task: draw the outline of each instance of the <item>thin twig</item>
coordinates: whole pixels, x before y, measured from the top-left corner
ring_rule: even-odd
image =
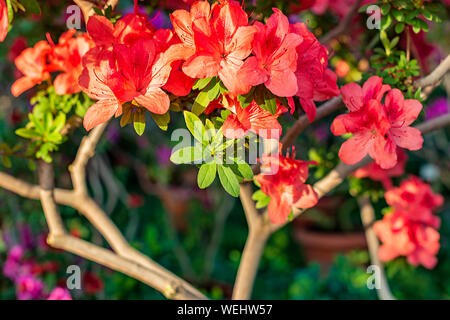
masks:
[[[372,205],[369,198],[366,196],[361,196],[358,200],[360,207],[360,211],[361,217],[365,230],[365,234],[370,256],[371,265],[372,264],[378,267],[378,273],[380,281],[380,285],[379,290],[377,287],[377,294],[380,300],[396,300],[390,291],[388,282],[386,276],[383,263],[381,261],[378,256],[379,244],[378,239],[373,228],[373,224],[375,221],[375,213]]]
[[[415,81],[414,86],[416,89],[420,88],[424,88],[428,86],[432,86],[440,81],[444,76],[450,69],[450,55],[448,55],[430,74],[425,77],[422,78]]]

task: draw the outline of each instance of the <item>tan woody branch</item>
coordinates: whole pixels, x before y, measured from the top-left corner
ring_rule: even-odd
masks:
[[[51,246],[62,249],[126,274],[139,280],[158,290],[170,299],[207,299],[204,295],[185,281],[181,279],[129,245],[119,230],[105,213],[88,194],[85,179],[85,168],[89,158],[93,156],[97,144],[106,126],[102,125],[92,130],[90,134],[83,139],[74,162],[70,169],[75,190],[54,189],[53,165],[39,161],[39,186],[32,185],[0,171],[0,186],[19,195],[32,199],[40,199],[49,227],[49,234],[48,241]],[[106,249],[68,235],[64,228],[58,208],[56,203],[62,204],[75,208],[89,220],[104,237],[111,246],[113,251]]]

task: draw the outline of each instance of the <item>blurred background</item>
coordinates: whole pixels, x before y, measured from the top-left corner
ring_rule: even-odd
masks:
[[[138,137],[130,126],[121,129],[117,120],[111,121],[93,159],[89,162],[87,178],[91,194],[122,231],[131,244],[165,267],[192,283],[214,299],[229,299],[247,234],[247,225],[240,201],[225,194],[219,184],[203,191],[196,187],[196,168],[191,166],[175,166],[169,160],[171,148],[176,142],[170,142],[170,131],[183,125],[183,118],[174,114],[168,132],[163,132],[150,120],[143,136]],[[370,195],[379,220],[386,206],[382,183],[351,177],[301,217],[272,236],[264,252],[252,297],[256,299],[377,299],[376,291],[367,289],[369,259],[356,196],[364,193]],[[43,299],[57,286],[65,286],[68,265],[79,265],[82,272],[82,289],[69,292],[73,299],[164,299],[160,293],[133,279],[70,254],[50,248],[45,242],[47,228],[39,201],[25,199],[0,189],[0,299]],[[450,130],[446,129],[427,135],[423,150],[408,154],[407,173],[416,175],[431,184],[435,192],[442,194],[446,201],[439,213],[441,218],[439,262],[433,270],[410,266],[404,258],[398,258],[386,264],[387,277],[393,294],[400,299],[450,299],[450,142]],[[65,29],[66,9],[70,1],[41,1],[43,15],[18,15],[6,41],[0,45],[0,141],[13,146],[22,140],[13,133],[25,122],[33,90],[13,100],[9,87],[20,74],[12,62],[23,49],[43,39],[48,31],[55,41]],[[365,29],[365,15],[358,14],[349,32],[329,42],[331,68],[337,72],[340,85],[361,80],[367,75],[380,72],[371,57],[377,44],[373,39],[376,32]],[[303,21],[319,39],[345,16],[354,1],[262,1],[246,1],[246,5],[254,20],[270,14],[272,7],[278,7],[290,15],[291,22]],[[339,140],[330,133],[329,126],[336,113],[313,124],[296,140],[297,158],[315,160],[320,163],[310,176],[311,183],[321,178],[338,163]],[[440,23],[429,22],[429,32],[413,34],[413,56],[418,62],[421,74],[427,74],[450,52],[448,6]],[[85,132],[79,127],[54,157],[58,188],[72,188],[67,169]],[[105,241],[75,210],[60,206],[66,226],[72,235],[103,245]],[[420,119],[428,119],[450,112],[449,96],[450,82],[448,78],[424,101],[424,111]],[[169,10],[188,7],[186,1],[142,1],[157,28],[170,28]],[[34,162],[19,156],[0,162],[0,169],[28,181],[36,183],[37,175]],[[123,13],[132,11],[132,1],[121,0],[118,10]],[[284,128],[295,121],[289,114],[280,119]],[[399,49],[405,46],[404,36],[400,33]]]

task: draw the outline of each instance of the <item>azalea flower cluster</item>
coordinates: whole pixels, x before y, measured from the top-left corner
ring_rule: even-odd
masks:
[[[400,256],[406,256],[409,263],[415,266],[420,264],[429,269],[433,268],[437,262],[436,254],[438,253],[440,247],[439,240],[440,236],[438,230],[440,223],[440,219],[433,214],[433,210],[443,204],[443,196],[434,193],[429,185],[425,183],[417,177],[411,176],[410,178],[402,182],[400,187],[392,189],[386,192],[385,197],[387,202],[393,210],[384,216],[382,221],[377,221],[374,225],[374,230],[382,242],[382,245],[379,250],[379,256],[382,261],[388,261]]]
[[[83,60],[84,70],[79,82],[84,91],[98,102],[87,111],[84,124],[87,130],[111,118],[122,114],[122,104],[129,102],[156,114],[165,114],[168,110],[170,101],[166,91],[178,96],[188,95],[196,79],[219,77],[231,98],[248,93],[252,87],[263,85],[277,97],[289,97],[293,113],[295,106],[292,98],[298,95],[301,105],[312,122],[316,112],[314,101],[323,101],[339,94],[335,74],[327,68],[328,60],[327,51],[307,29],[303,23],[291,25],[286,17],[277,9],[264,25],[259,22],[249,23],[248,15],[237,1],[219,1],[211,5],[206,1],[195,1],[189,10],[176,10],[171,15],[173,30],[164,29],[156,30],[135,5],[135,13],[126,15],[114,25],[104,17],[96,16],[90,18],[87,26],[89,34],[95,44]],[[247,111],[251,119],[271,118],[256,105]],[[275,117],[270,120],[272,129],[277,126]],[[245,129],[249,129],[251,125],[240,122]],[[239,119],[238,111],[237,107],[234,112]],[[226,105],[222,100],[215,103]]]
[[[94,45],[89,37],[85,34],[76,35],[76,30],[72,29],[60,35],[59,42],[56,46],[49,35],[47,35],[49,41],[42,40],[36,43],[34,47],[23,50],[20,54],[14,61],[16,66],[23,76],[16,80],[11,89],[12,94],[17,97],[27,90],[45,81],[51,82],[51,72],[59,72],[53,83],[56,93],[60,95],[77,93],[82,90],[78,84],[78,79],[82,71],[82,67],[81,60],[84,55]]]
[[[268,212],[271,222],[275,224],[280,224],[285,222],[291,213],[293,208],[307,209],[317,205],[318,197],[311,185],[305,184],[309,173],[309,165],[313,165],[318,163],[298,160],[295,159],[295,150],[293,150],[291,156],[276,155],[264,155],[262,159],[261,173],[254,178],[260,185],[263,192],[271,198],[268,207]]]
[[[345,104],[350,112],[339,116],[332,122],[331,131],[336,135],[353,134],[350,138],[342,144],[339,153],[340,159],[347,164],[354,164],[363,159],[366,155],[370,155],[381,168],[386,169],[392,168],[398,163],[397,147],[403,148],[414,151],[422,148],[423,138],[419,130],[410,126],[417,118],[422,109],[421,103],[414,99],[404,99],[402,92],[397,89],[391,89],[389,85],[383,85],[383,79],[373,75],[365,83],[362,88],[354,82],[341,87],[341,93]]]

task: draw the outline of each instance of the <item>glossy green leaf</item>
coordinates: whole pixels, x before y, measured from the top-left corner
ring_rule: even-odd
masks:
[[[238,197],[240,192],[239,182],[236,176],[231,168],[227,166],[223,165],[219,165],[218,168],[218,172],[220,181],[222,185],[226,192],[227,192],[234,197]]]
[[[204,144],[207,143],[206,130],[201,120],[193,113],[188,111],[184,111],[184,116],[186,125],[188,129],[197,141],[198,141]]]
[[[171,113],[167,112],[164,114],[157,114],[151,113],[151,115],[153,119],[158,126],[158,127],[164,131],[167,131],[168,127],[168,125],[170,122],[170,114]]]
[[[202,148],[195,146],[194,147],[190,146],[191,147],[187,147],[176,150],[173,152],[170,158],[171,161],[176,164],[190,164],[198,162],[201,162],[203,159],[203,152]]]
[[[210,162],[212,163],[207,163],[202,165],[200,168],[197,179],[198,185],[201,189],[204,189],[208,187],[212,184],[215,179],[216,175],[216,168],[217,166],[215,162]]]

